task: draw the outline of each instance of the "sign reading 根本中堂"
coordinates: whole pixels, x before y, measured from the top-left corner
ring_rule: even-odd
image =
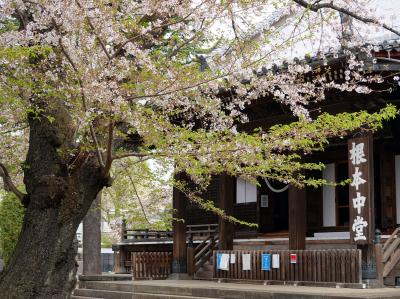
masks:
[[[349,171],[349,177],[351,181],[349,188],[350,229],[351,242],[354,244],[368,244],[372,243],[373,237],[374,219],[371,215],[373,208],[373,147],[372,149],[373,141],[371,135],[363,136],[349,139],[348,143]]]

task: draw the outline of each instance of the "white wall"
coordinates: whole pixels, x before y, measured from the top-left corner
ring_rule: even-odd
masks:
[[[335,190],[335,186],[325,185],[323,187],[323,226],[326,227],[336,226],[336,213]],[[327,164],[323,170],[323,178],[329,183],[335,183],[335,163],[330,163],[332,164]]]

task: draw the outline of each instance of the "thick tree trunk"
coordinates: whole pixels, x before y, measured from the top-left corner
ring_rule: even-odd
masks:
[[[96,198],[88,212],[83,221],[83,236],[82,241],[83,245],[82,249],[83,255],[83,275],[101,275],[102,271],[101,254],[101,193],[99,193]]]
[[[24,181],[27,192],[24,202],[27,207],[21,234],[14,253],[7,268],[0,278],[0,298],[19,298],[23,299],[36,298],[68,298],[75,285],[76,279],[76,266],[75,257],[77,247],[74,243],[76,230],[99,191],[103,188],[106,179],[102,173],[95,155],[85,152],[85,158],[79,165],[70,162],[78,160],[71,156],[75,147],[74,124],[62,102],[55,100],[50,107],[42,105],[46,111],[39,117],[31,117],[29,121],[30,127],[30,140],[26,163]],[[54,121],[50,122],[48,116],[53,117]]]
[[[68,298],[68,295],[75,285],[75,274],[76,268],[75,261],[76,249],[73,242],[77,225],[71,222],[64,225],[60,225],[58,219],[58,213],[57,209],[44,209],[38,210],[28,209],[23,228],[20,238],[12,259],[0,281],[0,293],[7,298]]]

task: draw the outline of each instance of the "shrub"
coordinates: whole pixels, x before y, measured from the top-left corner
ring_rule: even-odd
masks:
[[[0,195],[3,198],[0,202],[0,252],[6,265],[13,252],[17,242],[21,229],[25,210],[20,202],[17,197],[10,193],[4,193]]]

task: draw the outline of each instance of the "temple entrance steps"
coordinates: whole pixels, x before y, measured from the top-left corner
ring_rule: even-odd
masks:
[[[201,297],[185,296],[165,294],[160,294],[156,293],[152,294],[148,293],[143,293],[125,292],[117,291],[95,290],[91,290],[83,289],[79,291],[87,296],[74,296],[76,295],[71,296],[71,299],[216,299],[218,298]]]
[[[213,260],[212,258],[208,261],[195,273],[194,278],[197,279],[213,279]]]
[[[80,287],[76,289],[70,299],[217,299],[217,297],[212,297],[200,295],[196,296],[189,294],[187,289],[183,288],[176,288],[172,289],[168,287],[140,286],[134,285],[134,282],[126,282],[122,283],[120,282],[89,281],[80,283]]]
[[[382,257],[383,265],[383,276],[385,280],[385,285],[395,285],[396,281],[396,277],[400,277],[400,228],[399,226],[387,240],[384,244],[382,248],[383,258]]]
[[[370,299],[394,299],[400,297],[400,291],[395,288],[367,289],[355,289],[337,288],[279,285],[271,285],[236,283],[219,283],[212,281],[188,280],[149,280],[145,281],[87,281],[80,284],[80,289],[75,290],[72,299],[101,299],[99,298],[108,299],[237,299],[241,298],[250,299],[339,299],[369,298]]]
[[[206,239],[195,247],[193,245],[188,247],[187,258],[188,274],[193,277],[197,279],[213,279],[213,252],[218,248],[219,238],[219,232],[215,232]]]
[[[400,277],[400,264],[399,262],[396,266],[384,280],[384,284],[387,286],[395,286],[396,284],[396,277]]]

